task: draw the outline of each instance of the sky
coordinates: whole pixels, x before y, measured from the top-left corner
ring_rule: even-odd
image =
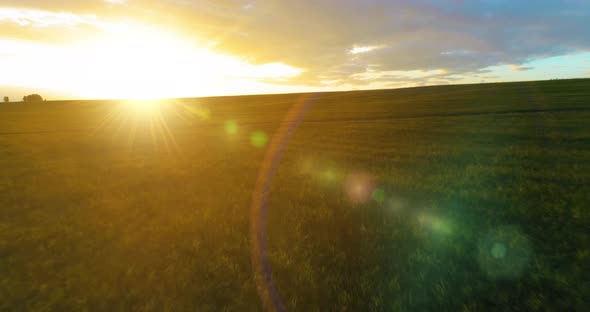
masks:
[[[427,85],[576,78],[590,77],[590,39],[588,21],[590,17],[590,0],[535,1],[503,0],[415,0],[318,0],[314,1],[270,0],[51,0],[0,0],[0,95],[20,100],[24,94],[39,93],[49,99],[83,99],[193,97],[197,96],[395,88]]]

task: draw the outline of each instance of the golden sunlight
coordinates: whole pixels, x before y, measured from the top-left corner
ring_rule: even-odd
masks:
[[[156,99],[131,99],[133,100],[128,100],[124,102],[129,112],[134,114],[143,115],[147,115],[147,116],[159,113],[162,102]]]
[[[174,95],[190,85],[192,88],[203,89],[211,88],[210,81],[206,78],[210,73],[210,68],[203,68],[202,64],[210,64],[214,66],[224,66],[217,57],[212,53],[189,44],[171,34],[147,27],[138,25],[132,26],[124,24],[112,26],[106,36],[88,44],[82,48],[88,51],[93,51],[95,61],[92,67],[95,79],[101,83],[92,84],[83,92],[94,95],[107,94],[111,97],[139,99],[150,99]]]
[[[139,99],[147,99],[190,96],[195,93],[200,94],[224,93],[223,89],[228,85],[239,88],[255,81],[267,78],[283,78],[296,76],[303,71],[281,63],[253,65],[235,57],[215,53],[196,42],[181,38],[172,33],[145,26],[124,24],[113,26],[107,36],[89,44],[86,48],[95,52],[93,71],[100,82],[89,86],[85,93],[94,95],[107,94],[111,97]],[[112,75],[114,69],[118,74]]]
[[[299,75],[303,70],[281,63],[251,64],[241,58],[216,53],[211,50],[214,44],[181,37],[176,33],[140,23],[124,22],[126,23],[99,23],[101,30],[99,35],[81,40],[77,40],[66,46],[59,46],[48,44],[36,44],[25,41],[0,41],[0,47],[7,47],[8,54],[0,61],[0,67],[17,74],[10,77],[10,86],[42,87],[81,98],[151,99],[189,97],[216,94],[223,94],[264,88],[264,79],[282,79]],[[34,68],[39,74],[33,77],[21,68]]]

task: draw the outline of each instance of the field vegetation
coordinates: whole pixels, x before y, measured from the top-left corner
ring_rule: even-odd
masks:
[[[590,290],[590,79],[432,87],[333,93],[246,96],[152,101],[83,101],[0,104],[0,311],[257,311],[262,309],[252,271],[249,229],[253,192],[261,163],[286,112],[297,103],[308,103],[309,109],[288,142],[272,184],[265,223],[266,250],[272,269],[273,283],[287,311],[581,311],[588,308]]]

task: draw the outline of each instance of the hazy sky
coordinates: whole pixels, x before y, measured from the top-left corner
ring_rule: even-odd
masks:
[[[536,1],[500,0],[468,1],[419,0],[415,1],[387,0],[323,0],[311,1],[271,0],[265,1],[245,0],[0,0],[0,95],[9,95],[16,100],[26,93],[39,92],[49,98],[184,97],[208,95],[403,87],[408,86],[455,83],[550,79],[555,78],[590,77],[590,0]]]

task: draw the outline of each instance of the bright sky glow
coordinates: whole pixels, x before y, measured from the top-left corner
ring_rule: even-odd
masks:
[[[174,97],[230,93],[234,89],[254,88],[262,86],[257,80],[266,78],[283,79],[298,75],[304,71],[281,63],[273,63],[254,65],[238,57],[214,53],[194,42],[179,37],[172,33],[139,24],[101,24],[103,35],[66,45],[50,44],[16,40],[0,40],[0,49],[3,53],[0,66],[4,71],[12,74],[0,76],[0,85],[51,89],[75,97],[102,98],[132,98],[136,99]],[[80,22],[67,16],[58,17],[69,24]],[[36,74],[30,75],[33,70]]]
[[[13,98],[21,98],[25,93],[42,92],[48,99],[71,98],[150,98],[388,88],[426,85],[590,77],[590,38],[580,34],[590,14],[590,8],[573,1],[539,5],[517,4],[500,1],[493,5],[482,3],[467,5],[459,1],[442,5],[440,1],[400,2],[381,2],[379,10],[363,2],[342,2],[337,8],[324,1],[304,3],[282,0],[266,3],[247,0],[223,1],[185,1],[109,0],[86,2],[71,0],[28,0],[25,7],[14,1],[0,8],[0,92]],[[552,19],[551,28],[538,26],[539,15]],[[379,45],[365,45],[358,42],[379,42]],[[292,18],[313,11],[304,18]],[[388,18],[403,14],[403,19]],[[317,32],[318,24],[326,32]],[[506,27],[517,31],[505,32]]]

